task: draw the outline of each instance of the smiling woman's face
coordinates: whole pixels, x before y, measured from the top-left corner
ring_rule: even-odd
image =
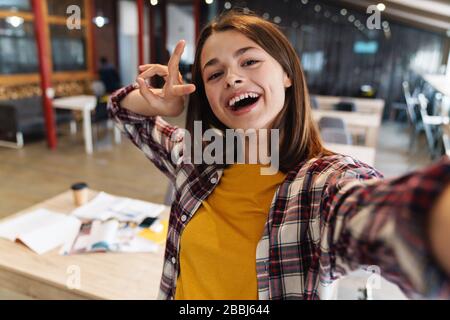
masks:
[[[201,55],[202,78],[204,83],[206,95],[213,112],[218,119],[229,128],[238,129],[269,129],[273,121],[283,107],[285,100],[285,89],[293,84],[278,62],[257,44],[239,32],[231,31],[213,33],[205,42]]]

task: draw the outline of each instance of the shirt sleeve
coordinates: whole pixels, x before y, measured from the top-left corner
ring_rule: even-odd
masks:
[[[427,226],[430,211],[445,187],[450,184],[450,160],[445,157],[434,165],[392,180],[372,179],[368,180],[354,179],[361,174],[357,169],[348,170],[332,179],[325,190],[321,207],[321,231],[319,257],[321,280],[331,280],[363,265],[375,267],[371,270],[380,270],[382,276],[398,285],[409,298],[450,298],[450,277],[441,269],[431,253]]]
[[[120,89],[113,93],[108,103],[108,112],[110,116],[114,121],[123,134],[127,136],[145,155],[149,159],[167,176],[174,182],[176,173],[182,160],[184,130],[171,125],[158,116],[149,117],[135,113],[120,106],[120,102],[130,93],[138,87],[134,84]]]

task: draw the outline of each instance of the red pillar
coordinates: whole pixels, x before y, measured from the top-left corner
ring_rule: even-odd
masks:
[[[150,53],[150,63],[156,63],[156,50],[155,31],[155,22],[154,24],[155,16],[155,10],[154,6],[150,6],[149,9],[149,33]]]
[[[42,93],[43,107],[46,129],[46,135],[48,147],[51,149],[55,149],[57,145],[56,129],[53,108],[51,99],[48,98],[46,92],[51,86],[51,71],[49,62],[51,58],[46,46],[46,39],[45,28],[48,28],[44,21],[43,9],[42,6],[47,4],[41,0],[32,0],[32,4],[34,15],[34,32],[35,32],[38,54],[40,77],[40,81]]]
[[[162,0],[161,3],[161,9],[160,14],[161,12],[162,30],[163,51],[163,64],[167,64],[169,60],[172,53],[167,51],[167,7],[166,0]]]
[[[93,21],[93,18],[97,16],[96,4],[96,0],[91,0],[90,2],[89,0],[90,6],[89,11],[85,14],[87,14],[87,22],[89,25],[88,30],[86,30],[90,33],[89,40],[90,38],[91,53],[89,58],[91,61],[92,71],[95,76],[97,73],[97,59],[96,40],[95,42],[97,32],[98,32],[97,28]]]
[[[137,0],[138,20],[138,61],[139,65],[145,64],[144,63],[144,0]]]

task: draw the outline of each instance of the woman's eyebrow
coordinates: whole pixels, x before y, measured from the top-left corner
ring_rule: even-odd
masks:
[[[257,49],[257,48],[250,46],[246,47],[239,49],[233,54],[234,59],[235,58],[241,55],[247,51],[248,50],[253,49]],[[212,58],[214,59],[209,60],[204,66],[202,70],[204,70],[206,67],[211,66],[218,63],[218,59],[216,58]]]

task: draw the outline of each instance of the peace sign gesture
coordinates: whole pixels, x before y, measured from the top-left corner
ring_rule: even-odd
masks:
[[[180,40],[177,44],[173,53],[171,56],[167,66],[158,64],[149,64],[140,66],[139,68],[142,73],[138,76],[137,81],[139,85],[139,91],[141,95],[148,103],[154,111],[155,114],[169,116],[178,116],[183,110],[186,96],[192,93],[196,90],[195,85],[191,84],[183,84],[182,76],[179,71],[179,63],[185,47],[185,40]],[[148,86],[145,80],[153,78],[156,74],[164,78],[165,83],[162,89],[153,88]]]

